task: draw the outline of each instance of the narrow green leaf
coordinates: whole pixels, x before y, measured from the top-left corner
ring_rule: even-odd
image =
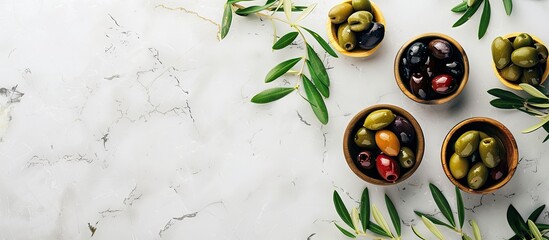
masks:
[[[309,60],[306,60],[306,63],[310,73],[311,73],[312,80],[315,86],[320,93],[326,98],[328,98],[330,95],[329,88],[321,81],[321,77],[318,76],[317,72],[315,72],[314,68]]]
[[[429,186],[434,200],[443,215],[449,222],[451,226],[456,227],[455,222],[451,207],[450,206],[447,200],[442,193],[434,184],[430,183]]]
[[[383,228],[376,224],[372,222],[370,222],[368,226],[368,229],[374,233],[379,235],[391,238],[392,237],[391,235],[386,233],[383,229]]]
[[[549,99],[543,98],[531,97],[533,98],[530,98],[526,99],[526,102],[529,103],[544,104],[549,103]]]
[[[489,102],[493,106],[497,108],[504,109],[513,109],[518,108],[523,106],[523,104],[521,101],[515,100],[505,99],[507,100],[501,99],[495,99]]]
[[[372,214],[376,222],[387,234],[392,236],[392,234],[387,223],[385,219],[381,213],[374,204],[373,206],[372,204]]]
[[[460,228],[463,228],[465,211],[463,200],[460,189],[456,186],[455,188],[457,203],[458,216]]]
[[[349,213],[339,194],[338,195],[337,191],[334,191],[333,196],[333,200],[336,210],[336,211],[340,217],[349,227],[353,228],[352,221]]]
[[[368,226],[370,222],[370,206],[369,193],[368,188],[365,188],[363,192],[362,193],[360,204],[360,214],[363,231],[366,232],[369,226]]]
[[[528,218],[530,220],[535,221],[533,222],[537,221],[537,220],[543,211],[545,207],[545,205],[543,205],[539,207],[532,212]],[[545,125],[544,126],[545,128]]]
[[[544,125],[549,122],[549,116],[547,117],[541,118],[541,121],[538,123],[528,128],[523,130],[522,133],[528,133],[532,132],[536,130]]]
[[[315,4],[317,3],[313,4],[306,8],[298,17],[295,22],[297,23],[299,22],[308,16],[315,8],[317,4]]]
[[[522,231],[525,230],[525,222],[521,216],[512,204],[508,207],[507,212],[507,220],[509,225],[515,234],[522,238],[524,237]]]
[[[519,84],[519,86],[529,94],[535,97],[540,98],[549,99],[548,97],[539,90],[532,86],[532,85],[524,83]]]
[[[549,133],[542,142],[543,143],[545,143],[548,139],[549,141]]]
[[[264,10],[267,9],[272,6],[275,2],[274,2],[261,6],[251,6],[244,8],[236,10],[235,13],[239,15],[243,15],[243,16],[259,12]]]
[[[278,0],[267,0],[265,4],[266,5],[272,3],[273,3]],[[252,0],[250,0],[250,1],[251,1]]]
[[[478,225],[474,219],[469,222],[473,230],[473,235],[474,233],[475,240],[482,240],[481,234],[480,231],[480,227],[479,229]]]
[[[525,99],[521,97],[512,92],[506,90],[494,88],[487,91],[490,94],[496,97],[498,97],[502,99],[506,99],[522,101]]]
[[[307,55],[310,62],[313,70],[310,74],[315,74],[322,83],[328,87],[330,86],[330,83],[329,78],[324,65],[322,61],[312,47],[308,44],[306,44],[307,50]]]
[[[295,88],[283,87],[276,87],[278,88],[273,88],[267,89],[255,95],[251,100],[251,102],[259,104],[262,104],[272,102],[282,98],[295,90]]]
[[[345,235],[348,237],[352,238],[356,238],[356,236],[350,232],[341,227],[336,223],[334,223],[337,228],[338,229]]]
[[[534,116],[540,116],[539,114],[531,111],[530,110],[519,107],[516,108],[516,109],[529,115]]]
[[[385,200],[388,211],[389,214],[393,225],[398,236],[401,236],[401,223],[400,218],[398,212],[395,207],[393,203],[389,197],[385,193]]]
[[[252,0],[228,0],[227,3],[227,4],[231,4],[245,1],[254,1]]]
[[[507,15],[511,15],[513,6],[512,1],[513,0],[503,0],[504,5],[505,9]]]
[[[304,29],[311,35],[315,38],[315,39],[328,54],[335,58],[338,58],[338,56],[336,53],[324,39],[317,33],[309,29],[302,26],[299,26]]]
[[[491,9],[489,0],[484,0],[484,6],[479,26],[478,34],[478,38],[480,39],[484,36],[486,32],[490,21],[491,13]]]
[[[536,240],[543,240],[542,236],[540,231],[536,225],[533,221],[529,219],[527,222],[529,228],[531,233],[532,233],[535,239]]]
[[[325,104],[323,99],[321,95],[310,80],[308,79],[306,75],[302,74],[302,79],[307,98],[311,106],[313,111],[318,119],[322,124],[327,124],[329,120],[328,117],[328,112]]]
[[[464,1],[458,4],[450,10],[453,12],[458,13],[465,12],[468,8],[467,3]]]
[[[280,38],[272,47],[272,49],[277,50],[282,49],[289,45],[297,38],[298,34],[298,32],[289,32]]]
[[[536,225],[538,228],[539,229],[542,231],[547,230],[549,230],[549,224],[536,224]]]
[[[448,224],[441,221],[429,215],[416,211],[413,212],[420,217],[425,217],[429,219],[429,220],[435,224],[447,227],[448,228],[453,229],[453,227]]]
[[[267,74],[265,78],[265,82],[268,83],[276,79],[286,73],[302,59],[303,58],[300,57],[296,58],[290,59],[280,63],[271,69]]]
[[[456,23],[454,23],[453,27],[457,27],[463,24],[469,20],[476,12],[479,8],[482,2],[481,0],[477,0],[472,6],[467,9],[467,10],[460,19],[457,20]]]
[[[416,236],[422,240],[428,240],[420,234],[419,231],[418,232],[414,225],[411,226],[413,232]]]
[[[422,220],[425,225],[429,230],[434,235],[440,240],[444,240],[444,238],[442,234],[438,228],[428,219],[424,216],[422,216]]]
[[[224,8],[224,12],[222,20],[221,35],[221,39],[224,39],[225,37],[228,33],[231,25],[232,19],[232,8],[231,4],[227,3]]]

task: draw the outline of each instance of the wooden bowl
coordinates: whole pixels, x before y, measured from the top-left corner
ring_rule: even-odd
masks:
[[[405,110],[397,106],[386,104],[378,104],[369,107],[356,114],[349,123],[344,133],[343,144],[343,150],[346,161],[351,170],[360,178],[365,181],[372,184],[382,186],[387,186],[397,184],[404,181],[412,175],[417,169],[421,163],[424,152],[424,148],[425,142],[422,130],[419,124],[413,116]],[[416,157],[415,165],[408,169],[401,168],[401,174],[398,180],[394,183],[388,182],[381,178],[374,167],[372,170],[368,170],[368,174],[359,169],[354,160],[360,151],[360,149],[354,142],[354,137],[357,130],[362,126],[367,115],[374,111],[380,109],[390,109],[395,114],[403,117],[411,123],[415,131],[416,137],[416,145],[413,149]]]
[[[517,82],[512,82],[505,79],[501,76],[494,62],[492,60],[492,67],[495,74],[499,81],[509,88],[517,90],[522,90],[519,85],[521,83],[520,80],[515,81]],[[545,81],[546,81],[549,76],[549,61],[547,61],[546,64],[545,69],[540,80],[542,85]],[[516,36],[517,36],[523,32],[516,32],[505,35],[501,38],[508,39],[509,39],[512,43]],[[540,39],[530,34],[529,35],[531,36],[535,43],[540,43],[546,46],[547,47],[549,47],[549,46],[545,45]]]
[[[517,167],[519,154],[516,142],[512,134],[504,125],[497,121],[489,118],[482,117],[468,118],[454,126],[446,136],[443,142],[441,152],[441,160],[443,169],[449,180],[456,186],[465,192],[477,194],[486,194],[491,193],[504,186],[512,177]],[[449,168],[449,160],[454,151],[454,143],[462,134],[470,130],[477,130],[482,131],[492,137],[496,138],[505,151],[500,152],[503,155],[501,164],[507,164],[507,175],[498,182],[493,183],[486,181],[488,185],[476,190],[469,188],[467,184],[464,183],[464,179],[458,180],[453,177]]]
[[[338,52],[344,55],[351,57],[355,57],[360,58],[367,57],[373,54],[380,47],[383,40],[375,47],[369,50],[360,49],[358,48],[352,51],[348,51],[343,48],[339,45],[337,34],[337,25],[332,23],[328,18],[327,25],[328,37],[331,44]],[[372,10],[372,14],[374,17],[374,21],[383,24],[386,28],[386,22],[379,7],[372,1],[370,1]],[[341,3],[347,3],[351,4],[352,0],[347,0]]]
[[[446,35],[439,33],[426,33],[415,37],[410,40],[403,45],[398,52],[395,59],[394,64],[394,74],[396,82],[399,87],[404,94],[409,98],[416,102],[424,104],[442,104],[447,102],[453,99],[459,95],[465,87],[467,83],[469,75],[469,65],[468,58],[466,53],[462,47],[457,41],[450,37]],[[429,41],[437,38],[446,40],[455,47],[458,51],[462,58],[464,70],[463,74],[463,78],[461,79],[459,87],[452,93],[441,98],[427,100],[421,99],[415,96],[407,87],[409,80],[405,80],[401,78],[399,68],[400,70],[400,60],[406,53],[406,51],[411,44],[417,41]]]

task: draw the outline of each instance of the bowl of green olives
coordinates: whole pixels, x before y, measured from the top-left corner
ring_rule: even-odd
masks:
[[[446,35],[439,33],[426,33],[415,37],[404,44],[397,53],[394,63],[394,74],[396,82],[401,90],[407,97],[416,102],[424,104],[440,104],[445,103],[453,99],[459,95],[465,87],[468,80],[469,72],[469,64],[467,55],[461,45],[454,39]]]
[[[334,48],[341,54],[352,57],[367,57],[373,54],[380,46],[385,34],[385,20],[378,6],[373,2],[369,0],[347,0],[337,5],[336,5],[329,11],[328,16],[327,28],[329,40]]]
[[[442,166],[446,175],[452,183],[463,191],[476,194],[486,194],[491,193],[504,186],[512,177],[518,165],[518,150],[516,142],[511,132],[501,123],[493,119],[482,117],[476,117],[464,120],[452,128],[446,136],[442,144],[441,155]]]
[[[521,90],[519,83],[527,83],[534,86],[542,84],[549,76],[549,72],[548,49],[541,40],[534,36],[526,33],[512,33],[504,36],[495,38],[492,43],[491,48],[493,61],[492,66],[497,78],[507,87],[517,90]]]
[[[343,150],[346,161],[351,170],[360,178],[369,183],[382,186],[386,186],[399,183],[407,179],[414,173],[421,163],[424,151],[424,138],[422,130],[419,124],[413,116],[405,110],[397,106],[386,104],[377,104],[369,107],[361,111],[351,119],[345,131],[343,141]]]

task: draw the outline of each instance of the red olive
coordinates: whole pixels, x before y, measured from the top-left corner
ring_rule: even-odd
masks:
[[[374,155],[369,151],[363,151],[359,153],[356,160],[357,160],[358,165],[363,169],[368,170],[372,168],[373,168],[374,162],[373,164],[373,159],[372,159]]]
[[[452,92],[455,88],[454,78],[450,75],[446,74],[440,74],[442,75],[435,76],[432,80],[432,89],[436,92],[440,94],[447,94]]]
[[[393,183],[397,181],[399,179],[400,175],[400,168],[398,162],[386,155],[382,154],[380,154],[376,159],[376,167],[378,172],[381,176],[384,179],[389,182]]]

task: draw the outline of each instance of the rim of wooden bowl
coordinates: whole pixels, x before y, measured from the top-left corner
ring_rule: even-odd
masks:
[[[377,104],[366,108],[361,111],[354,116],[345,129],[343,141],[343,150],[346,161],[351,170],[361,179],[369,183],[380,186],[391,186],[402,182],[409,178],[417,169],[421,163],[424,153],[425,141],[422,129],[417,121],[409,112],[398,106],[387,104]],[[386,182],[385,180],[371,177],[361,171],[354,162],[354,157],[350,155],[349,144],[354,144],[354,132],[361,126],[360,122],[364,120],[369,113],[381,109],[390,109],[394,113],[407,119],[412,125],[415,131],[417,140],[417,146],[415,150],[416,160],[415,165],[403,175],[394,183]]]
[[[508,183],[513,176],[518,164],[519,151],[513,134],[501,123],[493,119],[485,117],[473,117],[460,122],[451,129],[446,136],[443,142],[441,150],[441,159],[442,167],[447,177],[455,186],[459,187],[462,191],[474,194],[486,194],[494,192]],[[503,145],[506,151],[505,161],[507,161],[508,173],[506,177],[499,182],[486,188],[476,190],[472,189],[467,186],[462,184],[453,177],[449,169],[449,161],[453,147],[449,145],[454,142],[459,136],[466,131],[474,129],[484,131],[489,135],[497,138]],[[478,126],[482,126],[482,129],[478,129]]]
[[[494,61],[492,59],[492,68],[496,76],[501,83],[507,87],[513,89],[518,90],[522,90],[522,88],[518,85],[521,83],[520,80],[515,81],[518,83],[516,83],[512,82],[505,79],[500,75],[499,71],[496,66]],[[544,73],[542,75],[540,84],[542,84],[546,81],[549,76],[549,61],[547,61],[546,64]],[[520,34],[524,33],[522,32],[513,32],[502,36],[502,38],[507,39],[513,39]],[[533,35],[529,34],[531,36],[535,43],[540,43],[546,46],[540,39]]]
[[[375,47],[373,49],[367,50],[360,49],[356,49],[352,51],[348,51],[342,48],[339,44],[337,37],[337,31],[336,24],[334,24],[328,19],[327,23],[327,27],[328,37],[331,44],[338,52],[346,56],[360,58],[368,57],[377,51],[382,44],[383,40]],[[386,30],[386,22],[384,17],[381,11],[377,5],[372,1],[370,1],[372,10],[372,15],[374,16],[374,20],[384,25]],[[351,0],[347,0],[340,3],[351,3]]]
[[[412,100],[419,103],[426,104],[433,104],[433,105],[446,103],[457,97],[461,93],[465,87],[468,81],[469,75],[469,63],[467,55],[463,48],[456,40],[449,36],[441,33],[424,33],[413,38],[406,42],[399,50],[396,56],[394,63],[394,72],[395,80],[398,86],[405,95]],[[463,77],[458,88],[453,93],[442,98],[436,99],[427,100],[421,99],[417,97],[409,90],[408,90],[401,77],[399,72],[400,60],[405,53],[405,51],[412,43],[424,38],[440,38],[452,43],[462,56],[463,60],[464,70]]]

